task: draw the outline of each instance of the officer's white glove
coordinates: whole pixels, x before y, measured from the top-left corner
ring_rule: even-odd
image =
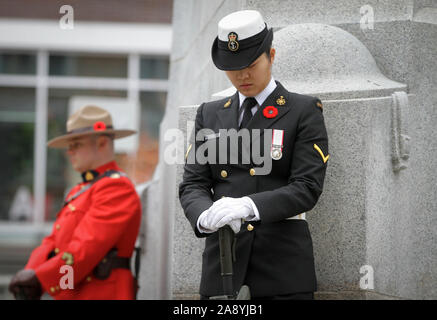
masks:
[[[197,221],[197,229],[202,233],[210,233],[214,232],[218,230],[218,228],[216,228],[211,224],[212,220],[212,215],[209,208],[208,210],[203,211],[199,217]]]
[[[227,224],[232,228],[235,233],[239,231],[241,227],[241,218],[249,221],[254,220],[259,220],[259,216],[255,206],[253,202],[249,197],[235,198],[226,197],[217,201],[210,207],[208,215],[209,216],[208,225],[213,228],[217,230]]]
[[[218,230],[218,228],[213,225],[212,224],[212,215],[211,211],[207,208],[199,217],[197,223],[197,229],[202,233],[210,233],[214,232]],[[234,233],[238,233],[241,227],[241,221],[242,220],[238,219],[237,220],[233,220],[228,223],[234,232]]]
[[[230,226],[234,233],[238,233],[240,231],[242,222],[241,219],[235,219],[237,220],[233,220],[228,223],[226,223]]]

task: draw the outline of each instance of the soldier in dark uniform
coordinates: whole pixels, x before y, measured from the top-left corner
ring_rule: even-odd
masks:
[[[263,150],[271,159],[272,167],[268,174],[257,174],[260,168],[251,157],[248,165],[239,160],[237,164],[208,161],[205,165],[197,160],[196,151],[206,142],[196,138],[193,148],[188,149],[186,158],[195,160],[186,162],[182,183],[179,188],[180,203],[197,237],[206,237],[203,259],[200,292],[202,298],[223,294],[219,257],[218,229],[228,224],[236,234],[236,238],[233,285],[236,290],[245,284],[249,286],[252,298],[271,299],[313,299],[317,289],[312,242],[305,214],[315,206],[322,192],[328,157],[328,140],[321,101],[317,98],[287,91],[270,73],[276,52],[272,47],[273,31],[268,28],[259,12],[251,10],[233,12],[218,23],[218,35],[212,46],[212,59],[217,68],[224,70],[237,91],[233,96],[220,100],[201,104],[197,111],[195,126],[195,137],[203,129],[209,129],[216,133],[204,139],[209,143],[217,137],[220,129],[250,130],[272,129],[272,141],[270,150]]]

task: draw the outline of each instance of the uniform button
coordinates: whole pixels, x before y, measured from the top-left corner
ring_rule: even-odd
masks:
[[[56,226],[56,230],[59,230],[60,229],[60,225],[58,223]]]
[[[253,168],[251,168],[249,172],[251,176],[254,176],[255,174],[255,169]]]
[[[253,225],[249,224],[247,226],[247,230],[250,231],[252,231],[254,229]]]
[[[51,287],[50,290],[53,294],[55,291],[55,287]]]
[[[85,279],[89,282],[92,280],[91,276],[89,276]]]
[[[54,250],[55,254],[58,254],[60,250],[59,248],[55,248]]]
[[[221,176],[224,178],[226,178],[228,175],[227,171],[223,170],[221,172]]]
[[[75,207],[73,205],[69,204],[68,207],[69,207],[71,211],[75,211]]]

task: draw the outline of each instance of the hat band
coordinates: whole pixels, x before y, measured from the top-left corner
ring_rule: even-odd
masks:
[[[259,33],[253,36],[243,40],[238,40],[239,46],[239,50],[234,52],[237,53],[242,50],[248,49],[253,47],[258,46],[262,43],[268,32],[267,24],[264,29]],[[226,41],[218,40],[218,49],[228,51],[230,51],[228,47],[228,41]]]
[[[95,128],[93,127],[82,127],[84,128],[80,128],[72,130],[67,132],[67,134],[71,134],[82,133],[90,131],[95,132],[104,131],[102,130],[95,130]],[[106,127],[105,125],[105,130],[108,129],[113,129],[113,126],[111,125],[107,125]]]

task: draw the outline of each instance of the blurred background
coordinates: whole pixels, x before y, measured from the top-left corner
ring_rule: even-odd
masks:
[[[151,180],[158,158],[159,124],[164,114],[167,96],[169,71],[169,60],[172,38],[171,22],[173,5],[171,0],[77,0],[70,2],[70,7],[64,7],[66,1],[48,0],[0,0],[0,148],[1,152],[0,183],[0,299],[8,296],[7,285],[12,274],[24,266],[31,251],[50,230],[51,224],[61,206],[65,192],[81,180],[79,174],[73,172],[63,151],[46,148],[46,141],[65,132],[65,123],[70,113],[86,104],[95,104],[112,111],[115,127],[138,129],[140,134],[132,138],[118,141],[116,145],[117,161],[137,185]]]

